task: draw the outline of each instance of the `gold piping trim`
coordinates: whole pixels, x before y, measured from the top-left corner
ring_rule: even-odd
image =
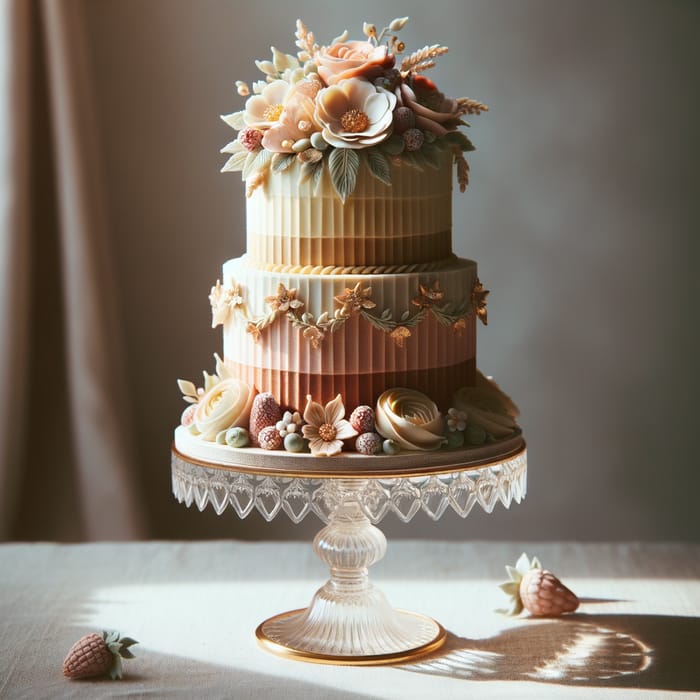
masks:
[[[410,263],[398,265],[360,265],[350,266],[285,264],[279,263],[260,263],[246,256],[248,266],[254,269],[279,274],[328,275],[368,275],[418,273],[439,271],[452,267],[459,258],[453,254],[441,260],[422,263]]]

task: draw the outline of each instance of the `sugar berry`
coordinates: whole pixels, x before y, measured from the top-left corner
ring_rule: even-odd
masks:
[[[415,128],[411,128],[403,133],[403,137],[405,144],[405,149],[410,152],[419,150],[422,146],[424,142],[424,137],[423,132]]]
[[[358,452],[364,455],[373,455],[379,453],[382,449],[382,438],[377,433],[371,432],[367,432],[360,435],[355,442],[355,447]]]
[[[374,411],[370,406],[362,405],[354,409],[350,416],[349,421],[354,429],[360,434],[374,431],[375,425],[375,420]]]
[[[268,450],[275,450],[281,448],[284,440],[275,426],[269,426],[262,429],[258,435],[258,441],[261,448]]]
[[[415,126],[415,114],[409,107],[398,107],[393,114],[393,122],[394,132],[398,134],[402,134]]]
[[[275,426],[277,422],[281,420],[283,416],[282,411],[280,406],[270,392],[264,392],[255,396],[252,407],[250,417],[249,430],[251,443],[256,446],[258,439],[258,435],[264,427]]]
[[[238,137],[239,142],[243,145],[246,150],[251,152],[258,150],[261,146],[263,136],[263,132],[258,129],[249,127],[240,131]]]

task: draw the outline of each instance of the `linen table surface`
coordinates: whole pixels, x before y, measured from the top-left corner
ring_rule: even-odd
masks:
[[[251,698],[319,699],[382,698],[591,698],[648,698],[698,697],[700,693],[700,546],[694,544],[463,543],[420,540],[392,540],[386,558],[372,568],[371,578],[395,607],[423,613],[436,619],[449,631],[446,645],[429,657],[399,666],[354,667],[311,664],[274,656],[257,646],[253,630],[266,617],[307,605],[328,574],[307,543],[173,542],[0,545],[0,698]],[[582,601],[577,613],[557,619],[508,618],[496,612],[507,600],[497,584],[505,579],[504,564],[513,564],[522,551],[538,556]],[[61,676],[62,661],[73,642],[87,632],[116,629],[140,641],[133,649],[136,659],[124,661],[124,680],[71,681]]]

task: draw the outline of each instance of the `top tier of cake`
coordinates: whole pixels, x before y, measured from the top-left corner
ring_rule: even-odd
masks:
[[[391,187],[372,176],[364,166],[358,172],[356,189],[345,203],[338,197],[326,168],[316,186],[310,179],[300,183],[296,173],[287,171],[270,177],[266,187],[257,189],[247,201],[247,251],[250,264],[266,270],[290,267],[355,268],[392,268],[419,265],[447,258],[451,255],[452,153],[446,151],[440,154],[439,167],[425,172],[412,167],[391,165]]]

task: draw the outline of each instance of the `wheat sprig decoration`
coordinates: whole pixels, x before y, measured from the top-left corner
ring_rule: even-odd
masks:
[[[455,159],[457,167],[457,175],[460,192],[464,193],[468,187],[469,181],[469,165],[461,151],[455,151]]]
[[[426,46],[419,50],[404,58],[401,64],[400,69],[401,73],[405,74],[409,72],[420,72],[429,68],[433,67],[435,63],[434,59],[448,52],[448,47],[436,44],[431,46]]]
[[[301,50],[299,58],[302,60],[313,58],[320,48],[315,42],[315,38],[313,32],[309,31],[306,26],[301,20],[297,20],[295,36],[297,37],[296,46]],[[302,58],[302,54],[306,54]]]
[[[474,114],[478,115],[482,112],[486,112],[489,111],[489,107],[485,104],[473,99],[463,97],[456,99],[459,105],[463,114]]]

